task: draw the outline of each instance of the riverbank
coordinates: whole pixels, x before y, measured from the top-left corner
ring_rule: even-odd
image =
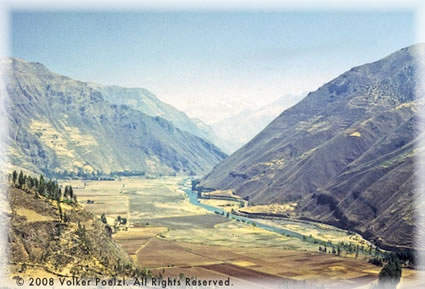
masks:
[[[231,210],[230,212],[224,208],[214,206],[202,202],[203,198],[200,199],[198,192],[192,191],[190,179],[186,179],[181,184],[181,190],[184,191],[191,203],[223,217],[248,225],[254,226],[269,232],[280,234],[284,236],[296,238],[304,242],[311,243],[317,245],[317,250],[322,250],[334,254],[357,258],[360,256],[367,258],[374,256],[378,256],[382,257],[385,251],[366,240],[359,234],[341,229],[328,225],[304,220],[290,219],[288,214],[260,213],[250,213],[239,210]],[[207,196],[214,195],[217,200],[220,194],[208,191]],[[226,196],[222,201],[225,201],[230,197]]]

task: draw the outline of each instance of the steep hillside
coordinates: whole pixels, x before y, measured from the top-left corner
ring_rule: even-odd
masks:
[[[415,129],[417,121],[415,112],[422,104],[423,91],[418,85],[418,69],[423,68],[424,45],[418,45],[398,51],[379,61],[354,68],[309,94],[298,104],[285,111],[248,143],[221,163],[201,181],[201,186],[219,189],[233,189],[238,194],[258,204],[297,202],[297,216],[318,220],[359,232],[387,247],[413,247],[413,200],[415,175],[414,158],[418,151],[414,144],[418,136]],[[416,63],[415,56],[421,60]]]
[[[8,191],[10,210],[9,214],[10,220],[8,235],[10,273],[34,277],[42,275],[88,277],[135,276],[143,276],[144,272],[135,268],[128,256],[122,249],[113,242],[105,226],[96,218],[78,205],[60,201],[60,212],[57,201],[50,199],[31,190],[12,187]]]
[[[143,88],[126,88],[118,86],[107,86],[93,83],[89,83],[89,86],[101,92],[105,100],[113,104],[122,105],[126,105],[142,112],[150,116],[158,116],[170,121],[175,127],[212,142],[216,139],[214,133],[210,127],[198,120],[193,120],[187,116],[184,112],[178,110],[174,107],[161,101],[152,93],[148,90]]]
[[[172,123],[160,117],[153,117],[124,105],[110,104],[105,98],[101,91],[95,89],[86,83],[53,73],[38,63],[30,63],[17,59],[10,59],[3,62],[8,68],[8,77],[6,81],[8,97],[7,109],[9,120],[9,130],[10,158],[12,165],[47,174],[61,174],[96,175],[114,172],[136,174],[203,174],[224,158],[225,154],[208,141],[175,127]]]

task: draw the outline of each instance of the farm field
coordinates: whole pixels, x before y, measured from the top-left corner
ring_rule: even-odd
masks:
[[[286,229],[300,233],[307,236],[311,236],[317,239],[325,241],[330,241],[334,244],[337,244],[339,242],[349,243],[367,248],[371,243],[364,239],[357,233],[348,233],[347,231],[339,229],[329,225],[317,223],[300,221],[290,220],[280,219],[282,220],[262,220],[263,223],[272,225],[281,228]]]
[[[98,215],[105,213],[110,225],[117,216],[128,217],[128,228],[113,235],[114,240],[125,249],[136,264],[164,277],[177,277],[182,276],[226,280],[229,276],[234,283],[241,286],[252,286],[260,282],[292,282],[291,280],[305,280],[315,285],[322,284],[327,288],[369,288],[371,283],[376,280],[381,268],[367,263],[365,257],[361,255],[357,258],[340,256],[318,252],[318,245],[264,230],[241,222],[223,217],[191,204],[183,191],[179,189],[183,179],[178,177],[166,177],[158,179],[145,179],[129,178],[113,181],[67,181],[74,187],[79,201],[90,211]],[[358,243],[363,241],[355,235],[347,235],[344,231],[326,225],[291,222],[278,223],[270,220],[261,220],[261,222],[272,222],[276,225],[310,234],[320,239]],[[404,268],[402,285],[409,289],[415,283],[415,272]],[[212,205],[227,205],[219,200],[207,200]],[[87,204],[87,200],[95,202]]]
[[[211,199],[200,199],[200,203],[203,204],[220,208],[227,212],[231,212],[232,208],[233,209],[235,210],[240,208],[240,202],[236,201],[223,200]]]

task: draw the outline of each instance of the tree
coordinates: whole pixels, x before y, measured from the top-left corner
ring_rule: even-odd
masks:
[[[102,223],[107,224],[107,221],[105,213],[102,213],[101,218]]]
[[[45,185],[44,183],[40,183],[38,188],[38,192],[40,195],[44,195],[45,191]]]
[[[64,198],[66,198],[67,199],[69,195],[69,186],[67,186],[69,185],[65,186],[64,193]]]
[[[56,200],[59,200],[57,201],[61,200],[62,196],[62,189],[60,188],[58,188],[56,198]]]
[[[48,180],[46,184],[46,193],[47,197],[51,198],[52,194],[52,184],[51,180]]]
[[[108,225],[105,226],[105,231],[107,235],[111,238],[112,236],[112,232],[113,234],[112,228]]]
[[[390,259],[388,263],[383,267],[379,274],[379,280],[378,282],[379,288],[391,289],[395,289],[399,283],[401,278],[402,270],[401,266],[400,261],[394,254]]]
[[[76,197],[74,198],[74,195],[73,190],[71,184],[69,187],[69,197],[72,199],[75,199],[76,201]]]
[[[61,207],[60,202],[61,201],[57,200],[57,204],[59,215],[61,222],[63,221],[63,212]]]
[[[17,177],[17,173],[15,169],[12,174],[12,178],[13,184],[16,184]]]
[[[32,177],[30,176],[28,176],[27,179],[26,183],[27,183],[29,189],[30,187],[30,189],[34,187],[34,181]]]
[[[371,257],[373,258],[369,258],[368,263],[370,263],[374,265],[382,267],[383,264],[382,259],[375,257]]]
[[[41,195],[44,195],[45,189],[45,183],[43,175],[42,176],[41,174],[39,179],[37,188],[38,188],[37,192]]]
[[[21,170],[19,174],[18,181],[18,187],[21,188],[22,188],[22,187],[25,183],[25,181],[22,170]]]

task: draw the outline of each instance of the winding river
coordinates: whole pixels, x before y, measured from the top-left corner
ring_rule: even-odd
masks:
[[[306,235],[277,226],[279,225],[273,226],[272,222],[266,224],[258,221],[254,219],[237,215],[227,212],[221,208],[201,203],[199,201],[197,192],[192,191],[191,186],[187,184],[191,181],[187,178],[181,185],[181,189],[185,194],[188,198],[191,204],[205,209],[216,214],[225,218],[233,219],[242,223],[255,226],[268,231],[300,239],[307,242],[321,244],[331,247],[335,248],[335,244],[329,243],[324,240],[313,237],[310,235]],[[349,232],[344,230],[334,228],[337,230],[346,234]],[[365,240],[366,244],[372,245],[371,243]],[[294,220],[290,220],[290,222],[297,222]]]
[[[314,238],[308,237],[296,232],[276,227],[256,221],[250,218],[235,215],[229,212],[229,216],[227,216],[227,212],[220,208],[205,204],[199,202],[197,195],[197,192],[193,192],[187,185],[183,185],[181,190],[184,191],[189,200],[191,204],[205,209],[209,211],[217,214],[222,216],[226,218],[235,219],[235,220],[243,223],[250,224],[268,231],[277,233],[301,239],[308,241],[314,242],[315,240]]]

